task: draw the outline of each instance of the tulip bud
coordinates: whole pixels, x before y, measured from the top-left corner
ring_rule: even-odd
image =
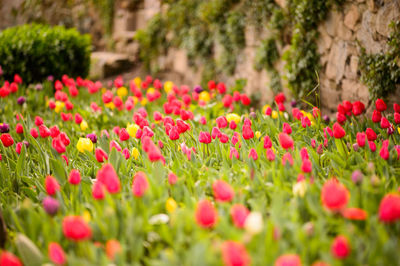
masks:
[[[45,198],[44,197],[43,203],[43,207],[47,214],[53,216],[58,212],[59,206],[59,202],[55,199],[49,196]]]
[[[359,170],[355,170],[352,174],[351,178],[353,182],[353,183],[357,184],[361,182],[363,178],[363,175],[361,171]]]
[[[245,225],[244,226],[246,231],[253,235],[260,233],[263,229],[263,221],[262,216],[260,212],[251,212],[247,217],[245,221]]]
[[[26,265],[42,265],[43,260],[43,256],[40,251],[34,243],[28,238],[25,235],[21,234],[17,234],[15,241],[15,244],[23,262]]]
[[[358,151],[359,147],[360,146],[356,143],[353,144],[353,149],[354,151]]]

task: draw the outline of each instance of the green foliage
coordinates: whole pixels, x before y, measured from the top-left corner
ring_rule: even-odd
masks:
[[[371,54],[367,54],[364,47],[361,49],[360,64],[361,76],[361,80],[368,86],[370,94],[370,99],[374,100],[381,97],[387,97],[388,95],[396,90],[396,85],[400,85],[400,21],[391,23],[391,27],[393,31],[388,41],[389,49],[386,53]]]
[[[114,12],[114,0],[92,0],[93,3],[100,12],[104,25],[106,34],[110,36],[112,33],[113,26]],[[131,0],[131,1],[135,1],[136,2],[135,0]]]
[[[341,4],[343,0],[330,0],[326,1],[312,0],[290,0],[288,4],[292,36],[290,49],[283,55],[286,65],[288,85],[290,89],[295,97],[306,98],[306,100],[313,101],[312,95],[307,99],[308,93],[318,84],[316,72],[320,69],[319,62],[319,56],[317,51],[316,40],[318,36],[316,28],[320,22],[324,20],[331,8],[336,4]]]
[[[38,24],[30,24],[28,25],[18,26],[7,29],[0,33],[0,61],[5,70],[4,77],[10,80],[14,74],[19,74],[27,83],[40,82],[52,74],[57,80],[64,74],[74,77],[80,76],[86,77],[88,73],[90,65],[90,61],[91,41],[89,35],[81,35],[76,29],[66,29],[61,26],[52,27]]]
[[[164,21],[161,15],[159,14],[151,19],[148,26],[146,30],[138,30],[134,38],[139,42],[140,46],[140,53],[139,55],[146,68],[155,72],[158,65],[153,61],[164,52],[165,52],[167,48],[166,43],[166,30],[164,26]]]
[[[260,46],[257,50],[256,57],[255,69],[260,70],[264,68],[268,70],[273,68],[273,65],[279,58],[280,57],[277,49],[276,42],[275,38],[269,38],[262,41]]]

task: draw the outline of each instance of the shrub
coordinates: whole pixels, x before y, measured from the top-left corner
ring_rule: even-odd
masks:
[[[74,77],[80,76],[84,77],[88,75],[90,63],[90,58],[91,40],[89,35],[82,35],[75,29],[67,29],[61,26],[51,27],[46,25],[34,24],[25,25],[9,28],[0,33],[0,63],[5,70],[4,75],[5,79],[11,79],[14,74],[19,74],[23,79],[27,83],[39,82],[51,75],[58,79],[64,74]]]

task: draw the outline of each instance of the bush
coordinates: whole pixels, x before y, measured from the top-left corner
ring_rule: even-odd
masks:
[[[34,24],[25,25],[9,28],[0,33],[0,63],[5,70],[4,75],[5,79],[12,79],[14,74],[19,74],[26,83],[40,82],[52,74],[57,80],[64,74],[74,77],[80,76],[84,77],[88,75],[90,64],[90,58],[91,40],[89,35],[82,35],[75,29],[67,29],[61,26],[51,27],[46,25]]]

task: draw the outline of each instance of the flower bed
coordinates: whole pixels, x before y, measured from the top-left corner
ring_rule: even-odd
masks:
[[[49,80],[34,87],[26,87],[17,74],[12,82],[5,82],[0,89],[1,138],[0,153],[0,202],[4,227],[0,227],[0,265],[40,265],[51,262],[58,265],[106,265],[112,263],[120,265],[315,265],[391,265],[400,258],[398,237],[400,230],[399,158],[400,154],[399,138],[400,106],[395,103],[393,112],[389,112],[384,101],[377,99],[372,117],[366,117],[364,104],[360,102],[339,104],[335,122],[331,122],[315,107],[310,110],[301,110],[293,100],[290,105],[283,93],[278,94],[270,105],[253,110],[249,96],[210,80],[208,88],[177,86],[168,81],[164,83],[149,77],[124,82],[121,77],[104,87],[100,82],[64,77],[59,81]]]

